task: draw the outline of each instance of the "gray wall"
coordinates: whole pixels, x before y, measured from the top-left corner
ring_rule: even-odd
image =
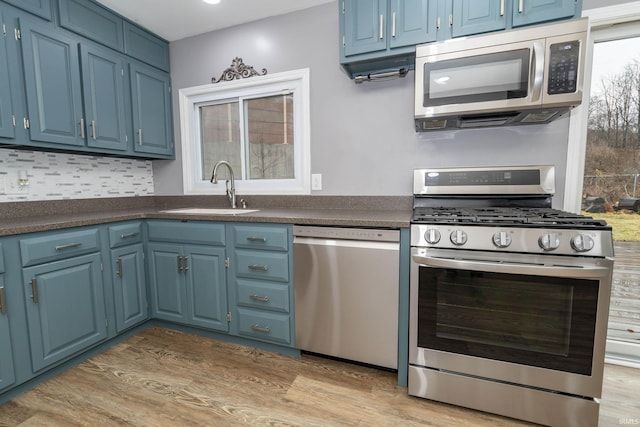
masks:
[[[311,155],[312,173],[322,173],[324,190],[313,194],[334,195],[410,195],[412,191],[412,169],[422,167],[442,167],[545,164],[555,165],[557,177],[555,207],[562,207],[569,119],[564,118],[547,125],[424,133],[416,133],[413,128],[413,72],[403,79],[355,85],[340,68],[338,56],[338,12],[337,1],[328,4],[178,41],[171,43],[171,71],[173,86],[176,148],[176,161],[154,161],[155,194],[162,195],[182,194],[182,175],[178,94],[179,89],[209,83],[212,77],[218,77],[236,55],[257,69],[266,68],[272,73],[307,67],[311,69]]]

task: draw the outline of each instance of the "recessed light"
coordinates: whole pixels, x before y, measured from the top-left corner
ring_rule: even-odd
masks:
[[[221,0],[203,0],[205,3],[210,4],[219,4]]]

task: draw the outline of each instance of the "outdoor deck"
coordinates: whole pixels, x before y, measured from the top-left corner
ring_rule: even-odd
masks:
[[[608,337],[618,339],[640,343],[640,242],[615,242],[614,246],[615,254],[611,300],[609,319]]]

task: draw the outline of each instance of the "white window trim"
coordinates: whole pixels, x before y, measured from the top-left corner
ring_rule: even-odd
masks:
[[[570,118],[567,153],[566,173],[564,203],[564,210],[576,213],[580,212],[582,197],[584,168],[586,148],[586,130],[588,118],[588,110],[591,87],[591,73],[594,43],[617,38],[621,35],[630,35],[629,26],[619,24],[635,22],[640,22],[640,1],[636,1],[617,5],[593,9],[583,10],[583,16],[589,16],[590,32],[588,37],[585,67],[587,71],[583,85],[583,97],[581,105],[572,110]]]
[[[217,83],[181,89],[179,95],[183,176],[183,194],[194,195],[225,194],[225,181],[215,184],[201,180],[200,146],[192,141],[200,141],[200,133],[195,112],[198,104],[210,101],[214,95],[216,99],[231,99],[243,96],[270,95],[286,92],[294,92],[294,155],[295,179],[261,180],[235,180],[235,186],[238,194],[310,194],[310,110],[309,105],[310,87],[309,69],[301,69],[262,76],[257,76],[242,80]],[[240,178],[240,171],[235,171],[236,178]]]

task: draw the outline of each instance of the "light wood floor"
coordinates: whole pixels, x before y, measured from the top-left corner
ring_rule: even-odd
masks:
[[[528,424],[509,419],[408,396],[406,389],[396,386],[396,376],[392,373],[306,355],[299,359],[160,328],[151,328],[48,381],[0,407],[0,426],[99,426],[122,425],[149,426],[227,426],[250,425],[287,426],[513,426]],[[605,372],[605,391],[602,401],[600,426],[621,426],[623,420],[640,421],[640,370],[608,365]]]

